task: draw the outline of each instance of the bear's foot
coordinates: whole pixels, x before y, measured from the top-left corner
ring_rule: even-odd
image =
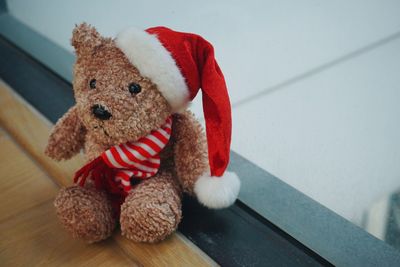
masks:
[[[161,173],[156,176],[142,182],[132,190],[121,207],[120,221],[122,233],[127,238],[137,242],[156,242],[164,239],[175,231],[181,219],[181,192],[179,187],[170,174],[166,173]]]
[[[55,199],[54,203],[58,217],[62,224],[73,237],[82,239],[89,243],[96,242],[105,239],[111,235],[115,227],[115,220],[113,216],[113,211],[105,193],[97,191],[94,187],[85,188],[80,186],[72,186],[67,188],[62,188]]]

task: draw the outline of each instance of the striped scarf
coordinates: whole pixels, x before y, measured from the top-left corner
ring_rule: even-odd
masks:
[[[74,182],[82,186],[85,184],[86,178],[90,175],[94,181],[97,188],[103,189],[105,188],[115,193],[122,189],[126,194],[132,189],[131,180],[133,178],[146,179],[153,176],[157,173],[160,166],[160,153],[164,148],[170,139],[172,122],[172,118],[169,116],[164,125],[160,128],[134,142],[128,142],[114,146],[104,152],[97,158],[87,164],[78,171],[75,175]]]

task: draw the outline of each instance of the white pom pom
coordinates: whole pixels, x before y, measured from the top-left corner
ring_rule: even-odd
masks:
[[[237,198],[239,192],[240,186],[240,181],[238,177],[235,173],[231,172],[225,172],[223,176],[219,177],[215,177],[207,175],[201,176],[196,182],[194,187],[194,191],[200,203],[207,207],[215,209],[225,208],[233,204]]]

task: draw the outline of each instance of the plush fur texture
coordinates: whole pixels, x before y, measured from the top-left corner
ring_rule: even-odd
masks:
[[[119,34],[115,40],[116,44],[124,53],[132,64],[138,68],[143,76],[149,78],[157,85],[159,90],[171,106],[174,112],[180,111],[186,106],[189,96],[189,90],[179,69],[171,55],[162,45],[156,37],[142,30],[134,28],[129,28]]]
[[[110,205],[107,192],[99,192],[91,186],[85,187],[72,186],[61,190],[55,201],[56,210],[61,223],[74,236],[90,242],[100,241],[110,236],[117,220],[119,220],[123,236],[138,242],[155,242],[163,239],[175,231],[181,219],[181,198],[183,191],[194,194],[199,177],[208,170],[207,148],[205,134],[199,123],[189,111],[175,114],[170,102],[160,90],[159,85],[139,71],[117,46],[115,40],[101,37],[94,28],[86,24],[81,24],[73,31],[72,44],[76,50],[77,59],[74,69],[74,77],[73,86],[76,103],[56,124],[50,136],[45,153],[56,160],[69,159],[83,148],[88,162],[112,146],[129,141],[134,141],[160,127],[169,115],[173,115],[172,135],[170,141],[161,153],[161,166],[157,175],[136,185],[121,207],[120,217],[115,218],[116,213]],[[107,120],[100,120],[93,115],[92,110],[93,105],[102,105],[112,116]],[[141,85],[141,92],[137,94],[129,93],[128,86],[133,82]],[[90,82],[96,79],[96,88],[90,88]],[[208,203],[203,199],[206,195],[201,193],[203,203]]]
[[[113,217],[113,211],[107,197],[105,192],[101,192],[90,186],[86,188],[78,186],[71,186],[71,187],[61,189],[54,202],[58,217],[65,228],[76,238],[80,238],[90,243],[96,242],[105,239],[110,236],[115,226],[115,220]]]
[[[53,130],[52,138],[49,139],[49,142],[45,152],[46,154],[51,155],[57,160],[67,159],[78,153],[83,146],[85,141],[85,137],[86,129],[82,125],[78,117],[78,113],[77,106],[73,106],[57,123]],[[66,136],[65,133],[66,132],[72,133]]]
[[[208,167],[207,146],[205,134],[203,134],[203,129],[199,122],[195,120],[191,113],[187,112],[187,113],[175,115],[174,120],[175,122],[172,129],[172,137],[175,143],[174,148],[175,162],[176,164],[175,169],[178,178],[185,192],[194,195],[194,191],[193,191],[195,183],[198,179]]]
[[[210,208],[218,209],[221,208],[225,208],[233,204],[237,197],[239,192],[240,186],[240,181],[237,175],[234,173],[226,171],[223,176],[219,177],[213,177],[208,175],[204,175],[199,178],[195,183],[194,187],[194,191],[200,203]]]
[[[121,208],[121,214],[120,219],[122,234],[128,238],[135,241],[156,242],[164,239],[174,231],[181,219],[181,191],[177,182],[170,173],[166,172],[158,174],[150,179],[144,181],[140,184],[129,194]]]

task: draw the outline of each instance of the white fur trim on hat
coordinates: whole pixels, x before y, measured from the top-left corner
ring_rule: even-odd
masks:
[[[225,208],[233,204],[237,198],[239,192],[240,186],[240,181],[238,177],[235,173],[226,171],[223,176],[219,177],[215,177],[207,175],[201,176],[196,182],[194,187],[194,191],[200,203],[201,203],[207,207],[215,209]]]
[[[181,110],[187,105],[189,98],[189,91],[184,78],[170,53],[168,51],[160,42],[155,35],[152,35],[143,30],[139,30],[135,28],[130,28],[118,34],[115,40],[117,47],[121,49],[130,62],[140,71],[141,75],[148,78],[157,85],[159,90],[171,106],[174,112]]]

